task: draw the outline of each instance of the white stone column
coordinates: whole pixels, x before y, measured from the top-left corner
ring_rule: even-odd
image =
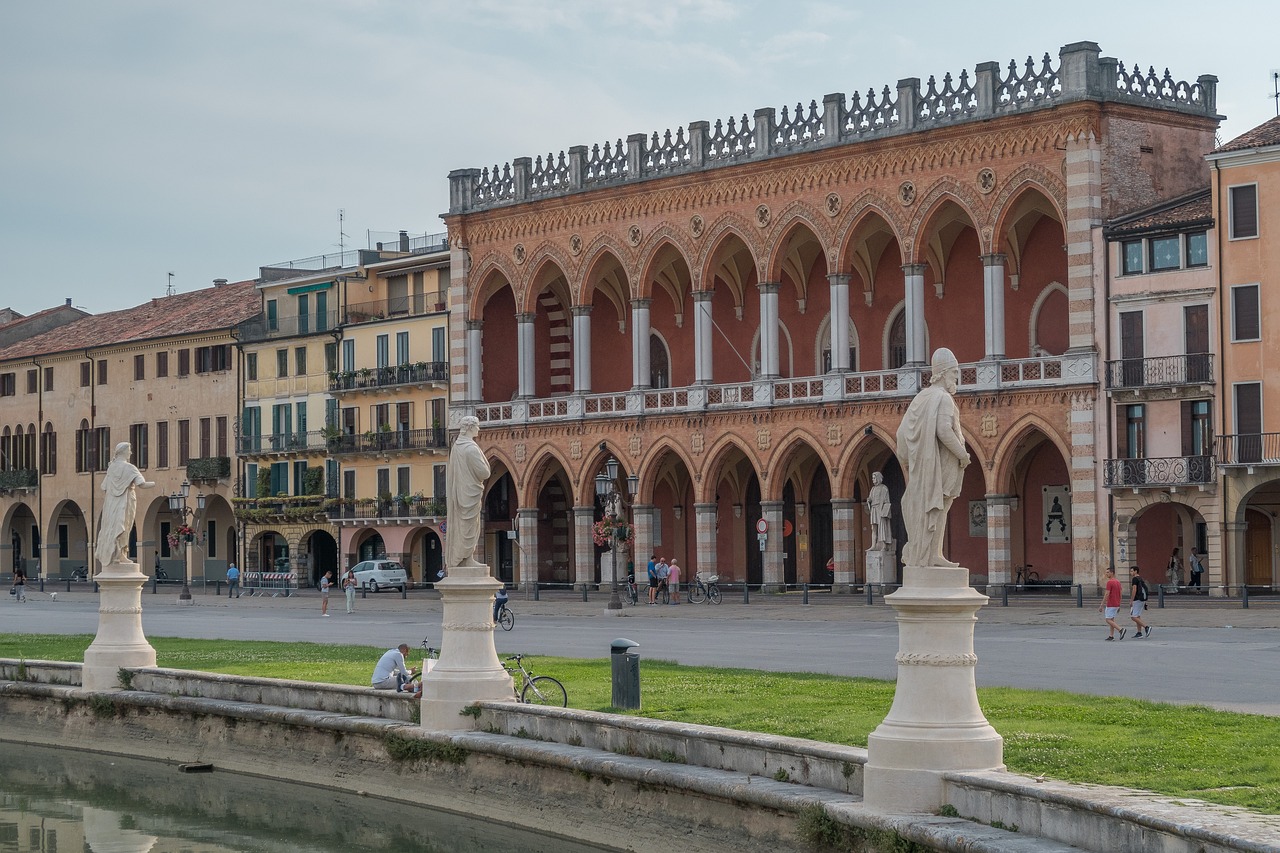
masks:
[[[760,363],[759,378],[776,378],[780,375],[779,370],[779,312],[778,301],[780,284],[776,282],[763,282],[758,285],[760,314]]]
[[[829,274],[828,278],[830,289],[830,300],[831,310],[830,323],[831,373],[848,372],[852,367],[849,362],[849,286],[852,277],[848,274]],[[837,570],[841,561],[837,559]]]
[[[573,323],[573,354],[572,352],[574,393],[579,394],[590,394],[592,388],[591,365],[591,305],[572,306],[571,312]]]
[[[123,689],[118,676],[120,668],[155,667],[157,659],[155,651],[145,637],[142,627],[141,590],[148,578],[134,562],[111,564],[101,569],[94,578],[99,585],[99,622],[97,634],[85,653],[82,674],[82,689],[89,691],[111,691]]]
[[[904,274],[907,350],[907,364],[924,365],[928,363],[926,352],[926,330],[924,318],[924,274],[927,267],[923,264],[909,264],[902,267]]]
[[[989,360],[1005,358],[1005,315],[1004,284],[1006,255],[1001,254],[988,254],[982,256],[984,282],[985,358]]]
[[[762,585],[766,591],[780,590],[784,583],[783,514],[783,501],[760,501],[762,516],[768,524],[768,538],[763,556],[762,569]]]
[[[998,585],[1011,583],[1012,556],[1011,526],[1013,495],[986,495],[988,562],[988,579],[989,591],[993,591]]]
[[[718,506],[714,503],[695,503],[694,508],[695,515],[696,557],[696,565],[690,568],[696,571],[708,574],[718,573],[717,560]],[[681,578],[681,583],[693,583],[693,576]]]
[[[835,563],[835,569],[833,583],[838,592],[843,591],[839,587],[857,584],[857,575],[856,556],[857,552],[856,537],[856,502],[851,499],[835,499],[831,500],[833,519],[833,556]]]
[[[654,552],[653,533],[653,513],[654,509],[652,505],[636,503],[632,505],[632,521],[634,529],[634,552],[635,556],[637,584],[643,588],[647,580],[646,570],[648,561]]]
[[[534,321],[536,315],[532,313],[516,314],[517,324],[518,386],[518,396],[522,398],[532,398],[535,394]]]
[[[631,301],[632,327],[632,346],[633,390],[649,388],[651,384],[650,339],[651,332],[650,321],[650,312],[651,298],[638,298]]]
[[[517,513],[518,549],[519,555],[517,564],[518,572],[515,577],[521,589],[529,589],[531,585],[538,581],[538,555],[539,509],[534,508],[518,508]]]
[[[573,510],[574,526],[574,569],[573,574],[575,589],[595,584],[595,548],[592,532],[594,521],[594,506],[575,506]]]
[[[712,319],[712,301],[713,293],[709,291],[694,291],[692,295],[694,306],[695,372],[695,382],[701,384],[710,384],[714,382],[713,375],[712,345],[714,329]]]
[[[467,320],[465,326],[467,401],[477,403],[483,400],[482,375],[482,338],[483,320]]]

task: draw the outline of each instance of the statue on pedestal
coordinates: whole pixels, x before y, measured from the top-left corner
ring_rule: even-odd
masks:
[[[459,434],[450,453],[446,474],[447,520],[447,533],[445,551],[446,567],[472,567],[482,565],[475,561],[473,555],[482,533],[481,513],[485,483],[490,474],[490,465],[475,440],[479,432],[479,421],[474,415],[462,418]]]
[[[103,567],[116,563],[128,562],[128,540],[133,528],[136,515],[136,487],[151,488],[156,484],[146,480],[137,467],[130,462],[131,446],[129,442],[120,442],[116,447],[102,484],[105,495],[101,515],[95,555]]]
[[[871,525],[872,538],[870,550],[892,550],[893,540],[891,523],[892,511],[891,497],[888,488],[884,485],[882,472],[873,472],[872,477],[872,486],[866,503]]]
[[[897,455],[908,481],[901,503],[907,539],[902,553],[906,566],[956,568],[958,564],[945,559],[942,550],[949,510],[963,483],[963,473],[970,460],[960,428],[958,410],[953,398],[960,375],[957,359],[949,349],[939,348],[933,355],[930,385],[918,393],[909,406],[897,433]]]

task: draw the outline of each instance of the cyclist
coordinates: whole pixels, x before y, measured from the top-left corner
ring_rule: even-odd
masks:
[[[502,610],[506,608],[509,598],[505,585],[496,592],[493,607],[493,621],[497,623]]]

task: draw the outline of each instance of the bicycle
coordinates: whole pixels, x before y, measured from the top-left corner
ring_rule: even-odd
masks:
[[[699,572],[695,576],[695,583],[688,589],[688,598],[691,603],[702,603],[719,604],[722,599],[721,591],[718,586],[718,575],[713,574],[706,576],[705,582],[703,573]]]
[[[629,602],[633,607],[638,603],[638,592],[633,575],[628,575],[620,591],[620,595],[623,600]]]
[[[424,663],[422,668],[409,677],[406,681],[406,685],[410,685],[421,681],[422,676],[427,668],[426,661],[439,659],[439,651],[429,645],[429,637],[425,637],[420,646],[423,650],[423,657]]]
[[[1014,574],[1016,586],[1020,588],[1025,585],[1031,585],[1039,583],[1040,579],[1039,574],[1032,569],[1032,564],[1029,563],[1024,565],[1016,567]]]
[[[670,594],[667,581],[664,579],[659,581],[659,585],[655,588],[654,597],[653,604],[669,604]]]
[[[522,703],[558,707],[567,707],[567,692],[562,684],[555,678],[543,675],[533,675],[522,662],[525,655],[516,654],[505,659],[502,666],[513,677],[513,687],[518,701]],[[515,662],[515,668],[506,665],[510,662]],[[519,674],[519,686],[514,682]]]
[[[509,609],[508,605],[504,603],[500,606],[496,622],[499,625],[506,631],[511,631],[515,623],[514,613]]]

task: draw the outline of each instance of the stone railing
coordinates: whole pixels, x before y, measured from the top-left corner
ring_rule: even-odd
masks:
[[[769,108],[715,122],[697,121],[673,131],[631,134],[626,138],[589,146],[579,144],[557,154],[516,159],[500,167],[456,170],[450,173],[450,213],[462,213],[598,188],[845,144],[941,126],[980,121],[1081,100],[1126,102],[1215,117],[1217,77],[1202,75],[1194,82],[1175,80],[1167,69],[1162,75],[1101,56],[1097,43],[1079,42],[1061,48],[1056,68],[1048,52],[1040,60],[1010,61],[1004,70],[996,61],[977,64],[972,77],[966,69],[957,76],[930,77],[923,87],[919,78],[901,79],[895,88],[868,89],[865,95],[836,93],[780,111]]]
[[[558,420],[662,414],[680,414],[712,410],[768,407],[910,397],[928,382],[928,368],[907,367],[898,370],[824,374],[819,376],[673,388],[552,397],[475,405],[474,414],[484,426]],[[995,361],[961,365],[960,393],[1091,384],[1097,382],[1095,357],[1088,353],[1032,359]],[[464,407],[453,407],[451,416],[454,420],[470,412]]]
[[[1216,474],[1214,456],[1193,456],[1163,457],[1129,459],[1107,459],[1104,465],[1104,486],[1114,488],[1135,488],[1204,485],[1214,482]]]

